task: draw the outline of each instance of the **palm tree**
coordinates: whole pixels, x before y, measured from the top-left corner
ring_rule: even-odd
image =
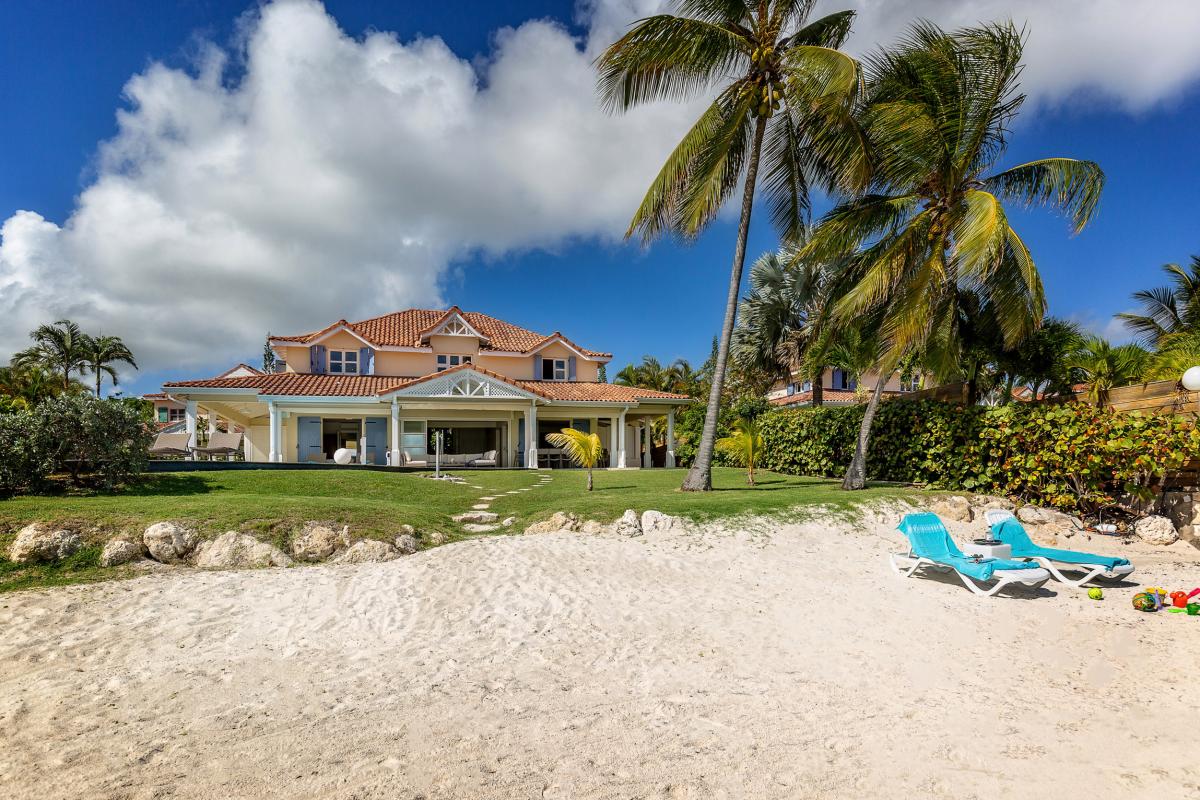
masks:
[[[692,97],[712,90],[717,96],[668,158],[634,216],[626,236],[638,233],[648,242],[669,231],[690,239],[699,235],[741,183],[741,212],[723,323],[710,386],[706,417],[695,460],[681,488],[686,491],[711,490],[711,464],[720,402],[737,305],[753,203],[762,156],[766,191],[773,221],[785,242],[795,239],[804,226],[809,210],[808,185],[817,179],[830,188],[863,184],[866,166],[852,149],[835,150],[837,140],[809,134],[822,129],[821,121],[838,120],[858,85],[858,64],[838,50],[849,31],[854,12],[835,13],[809,23],[807,18],[817,0],[676,0],[676,13],[643,18],[598,58],[599,89],[606,107],[621,112],[643,103]]]
[[[568,427],[557,433],[546,434],[546,440],[555,447],[562,449],[571,461],[587,470],[587,491],[593,491],[593,469],[599,462],[602,456],[603,450],[599,436],[595,433],[589,433]]]
[[[64,390],[57,377],[41,367],[10,367],[0,367],[0,395],[21,399],[28,406],[33,406],[45,399],[62,394]],[[90,391],[77,380],[72,379],[66,391],[71,393]]]
[[[1188,369],[1200,363],[1200,332],[1165,333],[1159,340],[1156,352],[1151,356],[1143,378],[1147,380],[1179,380],[1181,375]]]
[[[998,358],[997,367],[1005,388],[1001,402],[1011,402],[1013,389],[1018,385],[1028,386],[1033,400],[1048,395],[1061,395],[1071,393],[1073,384],[1078,382],[1070,365],[1075,355],[1083,347],[1084,337],[1075,323],[1047,316],[1038,329],[1022,340],[1017,347],[1004,350]]]
[[[119,337],[101,335],[96,337],[86,336],[84,344],[85,357],[84,364],[94,377],[95,396],[100,398],[102,379],[105,374],[111,377],[114,387],[118,382],[118,374],[112,365],[119,362],[125,363],[137,370],[137,366],[132,353]]]
[[[732,427],[733,433],[729,436],[719,439],[716,443],[717,449],[734,459],[737,464],[747,468],[747,483],[754,486],[754,471],[764,447],[764,440],[759,426],[756,420],[743,417],[735,421]]]
[[[69,320],[61,320],[51,325],[41,325],[29,335],[37,343],[32,347],[14,354],[11,365],[19,369],[37,367],[60,376],[63,390],[68,391],[71,385],[71,373],[82,372],[86,366],[86,350],[88,338],[76,324]]]
[[[667,391],[690,396],[696,395],[702,380],[702,375],[700,371],[694,369],[686,359],[678,358],[666,369],[666,377]]]
[[[1086,338],[1081,349],[1070,359],[1069,366],[1079,371],[1084,379],[1089,383],[1088,398],[1099,407],[1106,402],[1111,389],[1133,384],[1141,380],[1150,362],[1150,353],[1137,344],[1114,346],[1101,337],[1092,335]]]
[[[1032,255],[1008,220],[1004,201],[1023,206],[1052,204],[1070,216],[1077,233],[1094,217],[1105,175],[1094,162],[1062,158],[1041,159],[994,173],[990,171],[1006,150],[1011,125],[1025,97],[1018,90],[1023,40],[1011,23],[980,26],[948,34],[929,22],[916,23],[896,48],[879,52],[866,61],[866,86],[857,110],[858,138],[871,153],[873,167],[871,192],[842,202],[824,217],[800,255],[823,263],[856,252],[845,276],[850,287],[836,304],[835,318],[844,325],[873,312],[881,312],[882,350],[878,384],[865,414],[855,454],[843,484],[848,490],[865,487],[865,468],[871,421],[885,381],[905,354],[920,352],[936,372],[944,372],[958,358],[959,290],[971,290],[993,308],[1004,345],[1014,346],[1040,323],[1045,307],[1042,283]]]
[[[636,365],[632,364],[626,366],[616,375],[615,384],[665,391],[668,383],[668,373],[657,358],[649,355],[644,355],[641,363]]]
[[[1142,337],[1146,345],[1156,349],[1163,337],[1172,334],[1200,332],[1200,256],[1193,255],[1187,268],[1174,264],[1166,264],[1162,268],[1169,276],[1173,285],[1135,292],[1133,297],[1141,303],[1144,314],[1120,313],[1115,316],[1125,321],[1127,326]]]

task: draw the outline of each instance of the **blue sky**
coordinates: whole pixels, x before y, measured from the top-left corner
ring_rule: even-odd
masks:
[[[241,359],[256,363],[267,326],[282,334],[379,312],[380,297],[439,299],[548,332],[556,328],[585,345],[615,352],[610,374],[644,353],[701,362],[720,323],[734,230],[723,220],[691,247],[663,241],[648,249],[620,242],[619,233],[658,153],[678,136],[687,110],[665,111],[621,146],[640,154],[622,177],[576,137],[556,138],[556,123],[512,124],[513,114],[545,115],[543,107],[500,113],[486,92],[504,79],[493,63],[526,58],[529,64],[571,37],[584,50],[604,22],[601,13],[569,2],[409,3],[328,0],[324,12],[355,49],[368,31],[395,32],[397,49],[422,36],[439,36],[449,51],[423,52],[422,65],[476,73],[481,137],[547,137],[534,145],[536,154],[564,147],[563,164],[596,161],[598,173],[550,188],[515,219],[529,220],[530,231],[505,230],[525,223],[503,220],[476,241],[472,231],[489,226],[491,211],[544,190],[536,181],[504,188],[509,169],[478,175],[498,197],[464,211],[471,184],[421,221],[415,266],[387,264],[393,240],[367,241],[392,218],[340,210],[318,240],[308,216],[298,216],[292,240],[275,228],[248,247],[247,266],[257,257],[301,261],[307,295],[350,283],[288,316],[277,305],[295,306],[269,282],[245,277],[254,267],[224,272],[222,245],[216,244],[180,276],[165,275],[160,288],[129,302],[123,281],[142,286],[220,239],[203,234],[180,247],[156,229],[152,245],[121,251],[122,244],[152,235],[136,215],[104,227],[132,204],[96,188],[123,184],[130,174],[155,187],[136,196],[171,197],[180,180],[197,180],[187,148],[222,140],[200,123],[180,116],[145,133],[157,101],[180,88],[160,72],[134,101],[122,92],[131,79],[160,65],[193,77],[201,73],[213,44],[227,55],[218,79],[204,91],[222,96],[275,72],[239,55],[243,43],[263,31],[254,5],[216,0],[87,3],[46,1],[4,4],[0,14],[0,103],[8,110],[0,152],[0,221],[23,209],[40,215],[28,234],[5,226],[10,273],[24,282],[5,287],[5,262],[0,259],[0,288],[15,311],[10,328],[27,331],[36,314],[75,313],[92,327],[121,333],[149,364],[125,383],[128,391],[151,391],[167,378],[201,377]],[[1100,216],[1090,230],[1071,238],[1065,220],[1044,212],[1022,213],[1017,221],[1043,272],[1052,312],[1114,335],[1111,314],[1131,307],[1130,292],[1160,283],[1159,265],[1199,252],[1193,179],[1200,171],[1200,152],[1193,143],[1200,118],[1200,94],[1189,76],[1168,85],[1039,89],[1015,131],[1006,163],[1054,154],[1095,159],[1109,176]],[[222,304],[219,287],[253,296],[227,320],[207,311]],[[209,214],[185,202],[162,228],[176,231]],[[749,252],[754,256],[775,245],[769,225],[757,219]],[[505,43],[495,32],[545,17],[559,26],[521,28],[526,35]],[[182,330],[174,350],[154,343],[156,333],[176,324]],[[362,191],[409,192],[403,162],[389,185]],[[21,345],[18,335],[0,325],[0,357]],[[235,219],[239,242],[260,235],[253,222]],[[588,182],[620,186],[590,202]],[[185,114],[187,94],[162,104]],[[350,270],[349,260],[369,264],[363,278]],[[552,85],[544,91],[581,93],[575,85]],[[117,140],[117,155],[102,155],[101,143]],[[396,287],[386,283],[391,268],[406,276]],[[354,156],[388,138],[366,138]],[[438,193],[423,182],[417,201]],[[46,247],[28,259],[26,241]],[[303,104],[320,111],[323,95]],[[117,110],[134,113],[122,128]],[[174,285],[196,302],[181,302]]]

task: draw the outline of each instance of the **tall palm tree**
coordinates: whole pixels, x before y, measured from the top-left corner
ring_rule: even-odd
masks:
[[[1104,174],[1094,162],[1062,158],[1037,160],[997,172],[991,170],[1005,152],[1012,123],[1025,97],[1017,89],[1024,40],[1011,23],[986,25],[947,33],[929,22],[916,23],[895,48],[878,52],[866,61],[866,85],[856,116],[860,123],[857,141],[867,144],[873,163],[871,192],[842,202],[824,217],[801,254],[821,262],[858,251],[849,268],[850,287],[838,302],[835,316],[844,323],[876,311],[882,312],[880,381],[865,414],[855,454],[843,484],[848,490],[865,487],[865,467],[871,422],[886,378],[905,354],[920,351],[938,373],[956,358],[960,289],[972,290],[994,308],[1004,344],[1012,347],[1041,322],[1045,306],[1042,282],[1030,251],[1008,221],[1005,201],[1022,206],[1053,205],[1070,216],[1077,233],[1094,217],[1104,183]]]
[[[1163,337],[1173,334],[1200,332],[1200,256],[1194,255],[1186,268],[1176,264],[1165,264],[1162,269],[1170,276],[1172,285],[1134,292],[1133,298],[1142,304],[1143,314],[1123,313],[1115,315],[1141,337],[1148,346],[1157,349]]]
[[[599,89],[606,107],[622,112],[642,103],[714,93],[715,99],[668,158],[634,216],[627,236],[639,233],[646,242],[670,231],[689,239],[698,236],[738,187],[743,185],[741,212],[723,323],[710,385],[707,413],[695,460],[681,487],[686,491],[711,490],[711,464],[719,407],[736,312],[754,196],[761,164],[773,222],[785,240],[793,240],[803,228],[809,211],[808,187],[815,179],[829,188],[863,184],[867,164],[835,139],[810,135],[826,122],[838,120],[858,85],[857,62],[838,51],[849,31],[854,12],[835,13],[812,22],[806,21],[817,0],[676,0],[676,13],[643,18],[598,58]]]
[[[94,377],[95,396],[100,398],[103,375],[109,375],[115,387],[118,382],[118,373],[112,365],[118,363],[125,363],[136,369],[138,368],[132,353],[119,337],[101,335],[96,337],[86,336],[84,344],[85,357],[84,364]]]
[[[1084,337],[1075,323],[1047,316],[1038,329],[1021,341],[1016,348],[1005,349],[1000,355],[997,362],[998,371],[1004,380],[1004,392],[999,401],[1005,403],[1011,402],[1013,389],[1019,385],[1028,387],[1032,398],[1037,399],[1049,394],[1058,395],[1069,393],[1077,381],[1070,363],[1083,345]]]
[[[56,374],[61,378],[62,387],[65,392],[71,388],[71,373],[82,372],[86,366],[86,349],[88,336],[71,320],[61,320],[51,325],[41,325],[29,335],[36,342],[33,347],[17,353],[12,358],[12,365],[18,369],[37,367]]]
[[[1080,372],[1089,385],[1088,398],[1098,406],[1106,402],[1111,389],[1133,384],[1141,380],[1150,363],[1151,354],[1137,344],[1114,346],[1100,336],[1089,336],[1085,340],[1081,349],[1071,358],[1069,365]]]

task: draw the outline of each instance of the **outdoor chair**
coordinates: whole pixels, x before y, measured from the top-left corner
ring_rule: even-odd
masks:
[[[468,462],[468,466],[477,467],[495,467],[497,463],[497,450],[490,450],[483,453],[481,456],[474,458]]]
[[[220,455],[231,456],[241,451],[242,446],[243,434],[237,433],[212,432],[209,437],[208,445],[204,447],[194,447],[192,451],[198,455],[207,455],[211,457]]]
[[[188,433],[159,433],[149,449],[150,455],[165,455],[186,456],[190,454]]]
[[[953,572],[975,595],[992,596],[1005,587],[1015,583],[1031,588],[1039,588],[1049,580],[1051,573],[1032,562],[994,558],[973,559],[962,553],[937,515],[930,513],[907,514],[897,528],[909,539],[910,548],[907,553],[890,555],[892,569],[903,577],[910,577],[922,566],[942,572]],[[991,588],[984,588],[993,581]]]
[[[1022,525],[1009,511],[997,509],[985,511],[985,518],[994,536],[1010,547],[1014,559],[1026,559],[1048,570],[1055,579],[1076,589],[1095,579],[1120,580],[1133,573],[1134,567],[1127,558],[1102,556],[1078,551],[1041,547],[1033,542]],[[1082,573],[1082,577],[1068,578],[1064,572]]]
[[[317,453],[309,453],[306,457],[306,462],[311,463],[327,463],[329,460],[328,456],[323,452]]]

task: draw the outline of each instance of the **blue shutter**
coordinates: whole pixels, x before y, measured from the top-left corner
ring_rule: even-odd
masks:
[[[832,385],[834,389],[843,389],[843,375],[844,375],[843,371],[839,369],[834,369],[832,377]]]
[[[370,375],[374,374],[374,351],[368,347],[362,347],[359,352],[359,368],[361,374]]]
[[[386,463],[387,439],[387,419],[380,417],[367,417],[364,424],[365,430],[366,449],[370,459],[370,463],[381,465]]]
[[[571,427],[579,431],[586,433],[590,433],[590,419],[577,419],[571,421]]]
[[[301,463],[307,462],[309,456],[322,453],[323,449],[322,433],[323,429],[321,417],[312,416],[302,416],[297,418],[297,445],[298,449],[297,460]]]
[[[543,376],[543,358],[539,355],[534,356],[534,380],[541,380]]]
[[[324,374],[326,371],[326,347],[322,345],[314,345],[310,347],[310,374]]]
[[[796,385],[794,382],[788,384],[786,390],[786,396],[794,396],[796,392]]]
[[[576,357],[571,355],[568,359],[568,380],[572,381],[576,381]]]

